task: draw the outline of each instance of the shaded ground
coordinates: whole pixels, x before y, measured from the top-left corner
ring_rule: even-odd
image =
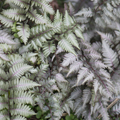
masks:
[[[29,120],[38,120],[34,115],[33,117],[26,119]]]

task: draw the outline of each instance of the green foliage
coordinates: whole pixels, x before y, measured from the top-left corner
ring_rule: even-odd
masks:
[[[64,4],[65,0],[57,0],[57,4],[58,3],[60,7],[64,7]]]
[[[71,114],[70,113],[70,117],[68,114],[65,118],[65,120],[78,120],[78,119],[75,115]]]

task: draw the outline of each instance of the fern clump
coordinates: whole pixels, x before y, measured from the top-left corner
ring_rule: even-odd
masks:
[[[68,12],[66,11],[64,17],[58,10],[55,14],[54,21],[52,22],[49,17],[50,14],[54,14],[54,10],[52,8],[49,4],[50,0],[21,0],[23,1],[15,0],[5,0],[5,4],[9,6],[7,9],[2,9],[2,12],[0,14],[0,19],[2,24],[0,32],[1,35],[0,40],[1,45],[0,54],[0,60],[1,70],[0,74],[1,98],[1,104],[2,104],[0,113],[2,119],[7,120],[5,119],[14,120],[25,120],[27,116],[35,115],[35,112],[29,108],[29,104],[33,105],[38,105],[43,112],[47,112],[46,119],[55,120],[60,119],[65,110],[70,115],[70,109],[73,109],[73,101],[68,99],[67,100],[67,95],[71,92],[69,83],[65,80],[63,75],[59,73],[59,59],[56,55],[60,52],[67,52],[72,53],[75,57],[77,54],[75,49],[80,49],[80,47],[77,40],[78,38],[84,40],[84,38],[81,32],[82,30],[77,24],[73,18],[69,16]]]
[[[55,12],[49,4],[52,0],[5,0],[3,6],[7,4],[7,8],[2,7],[0,14],[1,27],[0,30],[0,92],[0,116],[2,120],[26,120],[27,116],[35,115],[36,113],[30,109],[29,105],[38,105],[42,111],[42,112],[47,113],[45,119],[54,120],[59,120],[64,112],[66,112],[70,115],[71,108],[74,111],[78,118],[82,115],[85,120],[96,120],[101,113],[103,120],[109,120],[108,106],[115,98],[119,98],[120,91],[119,88],[119,72],[120,68],[119,63],[120,59],[119,44],[120,43],[119,36],[119,0],[113,1],[114,0],[105,1],[101,0],[87,1],[87,0],[81,3],[80,10],[74,10],[75,0],[73,6],[69,2],[69,11],[71,15],[74,14],[74,18],[70,16],[66,9],[64,15],[59,12],[59,9]],[[116,111],[115,113],[119,114],[119,102],[109,111]],[[54,19],[52,22],[49,15],[54,15]]]
[[[32,81],[25,76],[22,76],[26,73],[30,71],[29,70],[34,68],[26,63],[25,62],[25,57],[21,56],[18,51],[20,44],[17,40],[13,39],[13,36],[8,34],[7,30],[0,30],[1,35],[0,38],[0,46],[1,50],[0,57],[0,96],[0,105],[1,103],[0,110],[0,117],[2,120],[6,120],[15,119],[25,120],[25,118],[23,117],[30,115],[35,115],[35,112],[31,110],[30,109],[28,105],[29,104],[35,104],[34,99],[35,97],[33,93],[32,94],[33,90],[32,88],[36,86],[40,86],[40,84],[38,84]]]
[[[86,0],[80,3],[76,0],[77,1],[66,0],[66,2],[71,1],[68,5],[70,13],[74,16],[78,24],[79,22],[83,31],[83,35],[85,39],[85,42],[81,41],[80,42],[80,46],[81,50],[79,52],[77,49],[77,57],[76,59],[72,57],[72,54],[65,54],[64,57],[62,64],[62,69],[66,68],[68,72],[67,71],[66,75],[71,84],[73,85],[74,89],[72,93],[71,94],[70,99],[74,100],[74,106],[75,106],[74,110],[76,115],[78,116],[82,115],[86,119],[88,120],[93,119],[97,119],[98,114],[101,114],[104,120],[108,120],[109,118],[109,114],[108,116],[109,111],[113,113],[114,114],[119,114],[119,102],[115,105],[109,110],[107,109],[110,103],[116,99],[119,99],[119,94],[120,94],[118,86],[119,86],[119,64],[120,60],[119,53],[119,18],[118,14],[120,1],[118,0],[115,1],[111,0],[107,1],[103,0],[94,0],[88,1]],[[74,8],[74,6],[77,7],[78,3],[80,7],[77,9]],[[69,79],[72,77],[72,80]]]

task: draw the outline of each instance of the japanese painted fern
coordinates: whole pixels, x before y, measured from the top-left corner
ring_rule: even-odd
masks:
[[[102,115],[103,120],[109,120],[109,117],[107,107],[115,98],[119,98],[120,93],[119,82],[120,74],[119,76],[120,68],[119,63],[120,55],[119,42],[120,44],[119,33],[119,8],[120,0],[107,0],[101,0],[85,1],[83,2],[79,12],[74,15],[75,19],[69,15],[66,10],[63,16],[59,11],[55,12],[49,4],[52,0],[5,0],[3,4],[8,5],[8,9],[2,9],[0,16],[1,25],[0,34],[0,118],[3,120],[26,120],[25,116],[34,115],[36,113],[29,108],[29,104],[35,105],[39,105],[43,112],[48,112],[47,119],[52,120],[59,120],[64,112],[70,113],[71,108],[78,117],[82,115],[85,120],[96,120],[98,115]],[[119,113],[119,102],[110,110]],[[54,19],[52,22],[48,16],[54,13]],[[71,9],[70,10],[70,14],[72,14]]]
[[[30,115],[35,115],[35,112],[29,108],[29,104],[35,105],[39,105],[43,112],[49,111],[49,114],[45,117],[51,120],[56,120],[60,119],[65,110],[70,115],[70,108],[73,109],[73,103],[71,100],[65,99],[70,90],[70,86],[68,82],[64,78],[61,74],[58,73],[59,66],[56,66],[60,60],[56,60],[57,50],[69,52],[76,56],[75,47],[79,50],[78,42],[76,37],[84,39],[81,32],[81,28],[77,25],[73,18],[69,16],[67,10],[64,16],[57,11],[53,22],[49,19],[49,14],[55,14],[52,8],[49,4],[50,0],[5,0],[5,4],[9,5],[8,9],[2,10],[0,15],[0,19],[2,24],[0,32],[1,37],[0,38],[1,47],[0,48],[0,80],[1,100],[0,118],[3,120],[26,120],[25,116],[26,117]]]

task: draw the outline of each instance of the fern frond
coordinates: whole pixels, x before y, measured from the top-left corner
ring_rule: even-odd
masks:
[[[107,68],[107,65],[106,65],[99,60],[95,60],[95,66],[98,68]]]
[[[99,88],[100,84],[97,79],[94,79],[94,84],[93,82],[94,90],[95,94],[96,94]]]
[[[66,103],[63,108],[63,110],[65,110],[70,116],[70,109],[68,105]]]
[[[103,41],[105,40],[108,44],[109,42],[109,46],[113,40],[113,36],[110,34],[106,33],[106,34],[99,31],[96,32],[101,36],[101,37]]]
[[[56,48],[55,46],[56,45],[51,42],[47,42],[43,44],[43,52],[46,57],[49,55],[51,54],[49,53],[54,53]]]
[[[70,65],[69,72],[67,73],[67,77],[73,72],[78,72],[78,71],[83,65],[84,64],[80,61],[76,61]]]
[[[79,45],[74,34],[72,33],[68,33],[68,34],[67,38],[70,43],[77,48],[80,49],[79,46]]]
[[[3,82],[4,79],[1,79],[1,75],[0,78],[2,81],[1,80],[0,83],[0,95],[4,95],[7,94],[8,86],[9,85],[4,83],[6,82]]]
[[[95,20],[96,25],[97,24],[103,28],[105,28],[106,25],[104,20],[100,17],[96,17]]]
[[[40,86],[40,84],[37,84],[37,83],[30,80],[24,77],[23,77],[19,80],[20,79],[16,79],[11,82],[10,83],[10,87],[15,90],[19,90],[17,91],[22,90],[26,90],[30,88],[32,88],[36,86]]]
[[[29,19],[33,21],[37,24],[43,24],[47,23],[46,19],[44,19],[42,15],[37,14],[36,10],[29,10],[27,14],[26,15]]]
[[[5,31],[4,33],[3,30],[0,30],[0,36],[1,34],[0,39],[0,43],[12,44],[10,45],[14,44],[13,45],[17,43],[12,40],[13,39],[12,36],[8,35]]]
[[[1,13],[4,15],[9,18],[13,20],[13,19],[17,21],[21,21],[25,20],[25,11],[22,9],[7,9],[9,10],[5,10]]]
[[[22,24],[20,22],[18,27],[17,25],[17,30],[20,30],[18,32],[18,36],[21,37],[21,38],[24,43],[25,44],[26,44],[30,35],[30,29],[28,25],[26,24]]]
[[[64,59],[62,63],[62,66],[66,67],[67,66],[71,64],[77,60],[78,60],[78,57],[71,53],[68,53],[64,55]]]
[[[19,48],[19,53],[22,54],[28,52],[28,48],[29,49],[31,45],[29,44],[27,45],[23,45],[23,46]]]
[[[93,12],[92,12],[91,8],[83,8],[83,9],[79,11],[79,12],[74,15],[75,16],[82,16],[82,14],[85,18],[88,17],[92,17],[93,16]]]
[[[75,88],[71,94],[69,99],[77,99],[80,95],[81,97],[82,93],[81,89],[77,87],[78,88]]]
[[[103,11],[106,16],[111,18],[112,20],[116,20],[116,19],[115,15],[111,12],[105,7],[103,7]]]
[[[10,69],[9,71],[12,79],[12,77],[19,78],[21,76],[30,69],[33,67],[26,64],[20,63],[19,63],[15,65],[11,68]]]
[[[109,120],[109,116],[107,110],[107,109],[102,106],[100,110],[100,112],[103,118],[103,120]]]
[[[82,66],[81,70],[79,70],[77,78],[77,82],[76,85],[78,85],[79,84],[82,79],[83,81],[83,78],[87,75],[89,70],[87,68],[83,67]]]
[[[9,61],[9,57],[8,59],[7,55],[5,55],[3,51],[0,49],[0,58],[1,58],[6,61]]]
[[[33,104],[33,95],[29,94],[29,93],[21,91],[17,92],[19,91],[15,91],[13,94],[14,97],[10,99],[12,100],[10,101],[14,101],[16,105],[17,104],[20,103],[18,104],[23,104],[28,103]],[[20,89],[19,88],[19,90],[20,90]]]
[[[5,3],[14,3],[16,5],[21,7],[22,8],[28,8],[30,4],[30,0],[6,0]]]
[[[46,12],[50,14],[54,14],[54,12],[53,8],[48,4],[49,3],[44,0],[33,0],[33,4],[32,2],[33,5],[43,7],[41,8],[45,11],[43,12]]]
[[[14,54],[14,55],[9,56],[11,66],[15,66],[13,65],[20,63],[24,63],[24,59],[19,55],[18,54]]]
[[[4,70],[0,68],[0,75],[3,79],[7,79],[8,75],[7,77],[6,74]]]
[[[119,63],[117,54],[115,54],[117,53],[113,51],[105,41],[102,41],[102,45],[103,49],[102,50],[104,58],[103,59],[106,66],[107,64],[107,66],[112,68],[113,69],[117,67]]]
[[[88,103],[91,97],[91,92],[89,88],[87,88],[83,90],[83,94],[82,98],[83,102],[83,109],[85,107],[86,103]]]
[[[92,81],[93,81],[94,77],[95,77],[93,73],[91,71],[90,74],[89,72],[87,76],[82,83],[82,85],[86,83],[85,82],[89,81],[87,82]]]
[[[64,38],[60,40],[58,44],[62,49],[66,51],[74,54],[75,56],[76,54],[73,47],[72,46],[65,38]]]
[[[26,117],[30,115],[35,115],[34,111],[30,110],[30,108],[26,105],[22,105],[18,104],[16,107],[16,108],[11,109],[11,115],[19,115],[26,116]]]
[[[111,11],[113,10],[113,6],[109,3],[107,3],[107,8],[110,12]]]
[[[72,19],[69,15],[67,11],[65,11],[64,22],[64,26],[66,26],[66,27],[70,26],[74,23]],[[71,22],[71,20],[72,20],[72,21]]]
[[[76,35],[78,37],[84,40],[84,38],[80,29],[79,28],[75,28],[74,32]]]
[[[0,15],[0,17],[1,23],[2,23],[7,27],[9,27],[13,26],[14,20],[8,18],[2,15]]]
[[[76,116],[77,114],[77,118],[78,116],[79,118],[82,113],[84,109],[82,106],[82,100],[78,99],[76,100],[79,100],[75,102],[78,103],[74,106],[76,106],[75,113]]]
[[[57,73],[55,77],[58,82],[67,82],[62,74],[58,73]]]

